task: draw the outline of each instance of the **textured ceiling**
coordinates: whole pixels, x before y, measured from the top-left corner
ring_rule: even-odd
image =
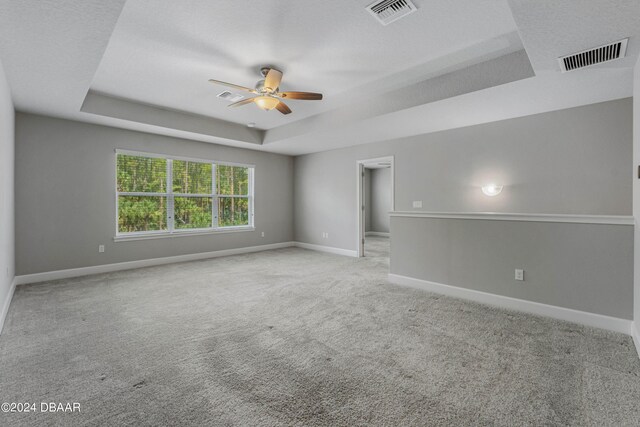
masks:
[[[518,29],[537,74],[548,72],[557,72],[559,68],[556,58],[619,40],[631,36],[626,58],[597,66],[601,68],[626,68],[633,67],[640,48],[637,38],[640,33],[640,0],[635,0],[509,0]]]
[[[294,155],[419,134],[632,96],[632,69],[640,48],[640,0],[414,0],[420,10],[384,28],[364,10],[371,0],[308,2],[296,0],[220,0],[212,1],[122,0],[0,0],[0,53],[17,110],[137,130]],[[294,113],[287,117],[250,106],[230,111],[216,95],[224,89],[206,82],[210,77],[250,86],[258,79],[257,69],[267,63],[284,70],[283,89],[321,91],[327,96],[323,102],[290,101]],[[630,37],[626,59],[564,74],[559,72],[555,57],[623,38]],[[247,122],[256,122],[259,129],[247,129]]]
[[[126,0],[19,0],[0,0],[0,57],[9,81],[15,106],[20,110],[57,115],[63,114],[70,115],[79,111],[121,11]]]

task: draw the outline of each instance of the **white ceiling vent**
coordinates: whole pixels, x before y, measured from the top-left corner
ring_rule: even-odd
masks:
[[[411,0],[382,0],[368,6],[367,9],[376,19],[384,25],[387,25],[407,15],[416,11],[417,9]]]
[[[558,58],[560,66],[562,72],[567,72],[586,67],[619,59],[625,56],[628,38],[616,42],[583,51],[570,55]]]
[[[244,96],[237,94],[232,93],[228,91],[225,91],[217,95],[217,97],[224,99],[230,102],[236,102],[241,100],[245,97]]]

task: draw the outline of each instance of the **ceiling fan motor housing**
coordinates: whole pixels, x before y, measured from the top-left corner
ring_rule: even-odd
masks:
[[[257,82],[255,86],[256,91],[260,92],[261,93],[268,93],[277,92],[279,89],[279,87],[272,91],[266,90],[264,86],[265,82],[265,80],[263,79]]]

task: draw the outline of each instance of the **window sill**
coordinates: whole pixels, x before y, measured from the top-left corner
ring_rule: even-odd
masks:
[[[122,235],[118,235],[113,238],[113,242],[116,242],[159,239],[185,237],[188,236],[196,236],[218,234],[223,234],[255,231],[255,226],[242,226],[238,227],[226,227],[221,229],[211,230],[176,231],[171,233],[167,232],[159,232],[155,233],[153,232],[141,234]]]

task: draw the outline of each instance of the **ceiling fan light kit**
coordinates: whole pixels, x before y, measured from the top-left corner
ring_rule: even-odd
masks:
[[[260,108],[266,111],[276,109],[283,114],[289,114],[293,111],[280,99],[309,100],[322,100],[323,95],[319,93],[305,92],[279,92],[281,80],[282,82],[283,73],[275,68],[264,67],[259,71],[265,80],[259,80],[254,89],[217,80],[212,79],[208,80],[212,83],[221,85],[248,92],[258,96],[229,104],[228,107],[239,107],[250,103],[254,103]]]
[[[260,96],[255,98],[254,97],[254,101],[257,106],[266,111],[273,110],[280,101],[276,98],[271,96]]]

